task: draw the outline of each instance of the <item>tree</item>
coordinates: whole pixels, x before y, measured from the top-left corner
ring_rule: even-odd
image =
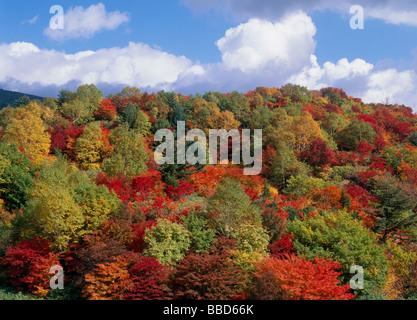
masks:
[[[415,235],[415,224],[417,220],[417,215],[415,211],[417,204],[417,193],[414,188],[407,184],[399,181],[394,177],[387,174],[383,176],[377,176],[370,180],[369,183],[371,190],[371,194],[379,200],[380,202],[379,210],[375,212],[377,223],[374,230],[382,235],[381,240],[383,243],[390,237],[400,236],[403,232],[408,232]]]
[[[331,112],[329,112],[324,115],[323,125],[322,126],[329,134],[333,136],[334,135],[340,130],[344,128],[348,125],[348,121],[341,115],[337,113]]]
[[[64,251],[70,242],[79,237],[80,233],[85,221],[80,207],[73,198],[69,190],[60,186],[50,184],[46,181],[36,181],[34,190],[30,193],[28,207],[26,211],[32,228],[35,228],[36,232],[51,239],[55,248],[60,251]]]
[[[329,148],[324,140],[319,138],[313,141],[307,150],[301,153],[301,158],[309,164],[314,167],[323,167],[327,165],[336,165],[337,161],[335,152]]]
[[[75,187],[74,185],[74,193],[73,197],[76,203],[80,205],[81,212],[84,218],[84,229],[86,232],[90,232],[102,226],[102,225],[109,217],[109,216],[119,208],[120,202],[115,192],[111,192],[104,186],[98,186],[82,173],[78,174],[79,181]]]
[[[192,212],[183,218],[183,225],[191,232],[191,236],[192,240],[191,247],[196,253],[206,253],[210,249],[212,245],[215,240],[215,232],[209,225],[209,221],[207,217],[203,213],[199,212]]]
[[[49,152],[51,141],[49,134],[46,131],[40,112],[40,107],[35,103],[31,103],[25,108],[21,108],[17,109],[12,122],[7,127],[4,136],[2,140],[9,143],[15,143],[23,153],[31,159],[33,163],[37,164],[41,163]]]
[[[77,99],[83,103],[87,110],[89,116],[92,116],[98,111],[99,107],[101,101],[103,96],[103,92],[97,88],[94,84],[83,84],[85,85],[81,85],[77,88],[76,95],[76,99]]]
[[[64,102],[60,108],[61,115],[72,120],[73,124],[83,120],[85,118],[89,116],[89,114],[88,110],[83,102],[77,99],[76,99],[65,102]]]
[[[34,173],[29,159],[19,151],[15,144],[8,145],[1,142],[0,147],[0,198],[4,200],[6,208],[10,210],[17,210],[25,207],[26,203],[26,194],[32,189],[34,184],[33,177]]]
[[[147,163],[147,154],[144,147],[141,134],[134,130],[129,130],[128,125],[122,125],[110,131],[109,140],[114,149],[112,154],[109,159],[104,160],[102,170],[109,175],[114,177],[122,174],[129,177],[138,176],[142,173],[147,170],[146,161]]]
[[[116,107],[110,99],[103,99],[100,103],[98,111],[95,114],[95,118],[98,120],[112,121],[117,115],[117,111]]]
[[[189,248],[191,244],[191,239],[190,232],[182,225],[178,223],[172,222],[166,219],[163,219],[158,221],[157,225],[148,230],[146,230],[144,239],[147,246],[145,250],[145,255],[156,258],[161,263],[164,265],[174,265],[179,260],[183,258],[185,253]]]
[[[133,128],[138,130],[137,131],[143,136],[146,137],[150,135],[150,130],[152,126],[152,124],[149,119],[149,118],[142,110],[138,110],[137,115],[135,121],[133,125]]]
[[[209,200],[207,210],[211,218],[211,222],[216,229],[223,235],[230,235],[233,229],[245,220],[252,221],[260,221],[260,213],[251,203],[250,198],[244,192],[240,183],[229,178],[224,178],[220,184],[219,184],[215,193]]]
[[[179,261],[171,277],[170,286],[173,291],[174,299],[201,300],[226,300],[233,299],[237,294],[242,294],[243,282],[243,276],[241,270],[230,261],[230,247],[233,247],[229,240],[220,238],[208,252],[204,254],[189,253],[185,258]]]
[[[364,275],[365,290],[358,292],[360,295],[369,293],[374,287],[383,285],[386,279],[387,273],[387,259],[384,253],[384,249],[378,243],[377,236],[364,227],[360,221],[355,219],[348,213],[344,211],[339,211],[335,213],[325,213],[322,215],[317,215],[310,219],[300,220],[296,220],[290,223],[287,228],[287,233],[294,235],[293,245],[299,256],[309,259],[313,259],[317,256],[332,260],[341,263],[342,283],[347,284],[351,278],[350,267],[356,265],[363,267],[367,271]]]
[[[279,187],[284,188],[287,184],[288,179],[292,176],[305,173],[307,172],[306,166],[298,160],[294,152],[286,143],[282,141],[277,145],[275,157],[272,163],[271,174],[270,178],[273,183]]]
[[[292,102],[296,103],[305,104],[309,103],[311,101],[312,97],[312,93],[305,87],[293,84],[287,84],[281,88],[282,93],[286,96],[290,97]]]
[[[316,258],[311,261],[293,255],[281,260],[272,258],[266,259],[259,264],[258,269],[257,276],[252,294],[255,299],[271,298],[276,299],[301,300],[346,300],[353,299],[354,295],[349,293],[350,289],[349,283],[342,286],[338,278],[341,273],[336,271],[342,266],[338,263],[328,259]],[[265,280],[268,280],[269,286],[265,287]],[[260,286],[265,290],[261,292]]]
[[[169,272],[168,268],[159,263],[155,258],[143,257],[142,255],[129,270],[133,284],[131,289],[126,293],[125,298],[128,300],[166,300],[170,294],[170,290],[167,285]]]
[[[21,234],[31,234],[50,239],[54,248],[60,251],[64,251],[70,243],[79,241],[86,234],[99,227],[118,206],[119,202],[116,195],[103,186],[96,186],[88,177],[85,172],[78,170],[74,165],[68,165],[64,158],[60,157],[54,163],[43,165],[38,173],[33,190],[28,195],[28,202],[24,214],[16,217],[15,225]]]
[[[375,143],[375,138],[376,134],[371,124],[363,121],[353,120],[350,124],[336,135],[336,141],[338,141],[339,146],[348,150],[356,150],[357,145],[362,141],[371,144]]]
[[[50,289],[49,282],[51,276],[49,273],[50,268],[55,265],[59,265],[58,256],[50,251],[48,240],[35,238],[30,240],[24,240],[7,249],[6,255],[1,264],[5,268],[10,281],[14,286],[20,290],[24,290],[45,297]]]
[[[83,133],[77,140],[74,148],[76,155],[77,159],[80,163],[81,168],[86,169],[99,169],[100,165],[104,159],[109,155],[110,151],[108,147],[106,146],[106,142],[103,138],[103,134],[102,129],[97,122],[92,122],[87,125],[84,129]]]
[[[85,286],[83,290],[83,297],[89,300],[123,300],[127,292],[132,288],[133,284],[128,270],[129,260],[124,257],[119,257],[114,259],[114,261],[103,264],[99,264],[95,270],[85,276]]]

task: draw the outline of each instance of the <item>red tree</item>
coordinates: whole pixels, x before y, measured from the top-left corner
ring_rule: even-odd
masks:
[[[204,300],[226,300],[231,299],[237,295],[242,294],[243,280],[243,272],[229,260],[230,254],[230,248],[233,247],[230,240],[219,239],[207,254],[200,254],[190,253],[182,260],[178,264],[173,274],[170,284],[175,299]]]
[[[155,258],[144,257],[140,257],[130,269],[130,273],[133,283],[133,287],[129,290],[125,296],[127,300],[163,300],[168,298],[170,289],[166,285],[169,270],[158,262]]]
[[[309,148],[305,151],[301,153],[301,157],[311,165],[314,167],[322,167],[328,165],[333,165],[337,163],[336,155],[334,151],[328,147],[325,141],[319,138],[312,142]]]
[[[337,262],[320,258],[310,261],[293,255],[281,260],[273,258],[266,259],[259,264],[257,275],[258,278],[269,277],[272,286],[269,290],[278,291],[286,293],[291,300],[346,300],[353,299],[354,295],[348,292],[350,289],[349,285],[345,285],[341,286],[338,278],[341,273],[336,271],[342,266]]]
[[[49,290],[49,281],[52,276],[49,271],[52,266],[59,265],[58,259],[58,255],[51,252],[48,240],[36,238],[32,240],[25,240],[9,248],[6,253],[6,257],[3,259],[2,264],[5,268],[11,282],[17,289],[31,292],[42,296],[46,295]]]
[[[114,119],[117,115],[117,111],[116,107],[110,99],[102,99],[102,100],[99,106],[99,110],[96,112],[95,117],[98,120],[103,120],[110,121]]]

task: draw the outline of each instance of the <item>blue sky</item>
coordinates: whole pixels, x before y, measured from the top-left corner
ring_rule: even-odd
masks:
[[[117,92],[126,85],[136,86],[146,91],[173,90],[188,94],[213,90],[225,92],[235,90],[243,92],[261,86],[280,86],[288,82],[297,83],[315,89],[325,86],[343,87],[348,94],[361,97],[368,102],[381,102],[388,98],[393,102],[417,107],[417,3],[407,0],[399,1],[385,0],[331,1],[294,0],[290,2],[281,0],[228,0],[82,1],[0,1],[0,88],[50,96],[56,95],[60,88],[74,89],[81,83],[94,83],[106,93]],[[352,30],[349,23],[352,16],[348,11],[353,4],[363,5],[365,15],[365,26],[363,30]],[[64,30],[48,30],[52,15],[49,11],[52,5],[60,5],[64,10]]]

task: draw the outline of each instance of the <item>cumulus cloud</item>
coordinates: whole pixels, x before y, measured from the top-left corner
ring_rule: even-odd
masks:
[[[401,104],[416,105],[417,101],[416,95],[417,93],[417,77],[415,71],[411,70],[407,70],[400,72],[395,69],[388,69],[376,72],[375,72],[369,76],[367,89],[363,96],[363,100],[367,102],[383,102],[387,99],[392,102]]]
[[[393,68],[379,70],[375,70],[375,66],[361,59],[356,59],[350,62],[345,58],[339,60],[336,64],[331,62],[325,62],[321,67],[317,62],[317,57],[312,54],[309,66],[305,66],[302,71],[289,77],[286,82],[302,85],[310,89],[319,89],[330,86],[335,87],[342,88],[352,96],[359,97],[365,102],[384,103],[387,99],[392,103],[398,103],[416,107],[417,103],[417,76],[415,70],[409,70],[399,71]]]
[[[225,67],[232,69],[236,68],[246,72],[250,72],[260,68],[264,68],[268,63],[272,64],[276,67],[296,69],[303,65],[308,61],[308,57],[314,52],[316,44],[314,40],[316,29],[310,17],[301,11],[284,18],[281,22],[273,23],[266,20],[256,19],[252,19],[234,28],[227,30],[225,36],[217,41],[217,45],[222,55],[222,59]]]
[[[53,29],[50,27],[44,30],[44,34],[53,40],[64,40],[80,38],[90,38],[95,34],[103,30],[113,30],[117,28],[121,25],[130,21],[130,19],[127,13],[122,13],[118,11],[111,12],[107,12],[104,4],[100,3],[86,8],[79,6],[69,9],[64,16],[64,29]]]
[[[303,12],[299,11],[286,16],[280,22],[272,23],[264,19],[252,19],[226,31],[224,36],[216,42],[222,57],[222,61],[218,63],[201,65],[195,73],[192,69],[187,70],[187,74],[181,74],[177,82],[172,85],[174,89],[191,93],[204,87],[214,90],[248,90],[258,86],[275,86],[294,73],[300,72],[305,65],[309,63],[310,57],[314,52],[316,45],[314,38],[316,29],[310,17]]]
[[[33,44],[24,42],[18,42],[0,45],[0,82],[5,83],[12,80],[31,86],[35,84],[46,86],[54,85],[61,86],[72,81],[80,83],[106,83],[132,85],[143,87],[160,85],[176,81],[178,75],[193,64],[190,60],[182,56],[177,56],[154,49],[144,44],[131,42],[126,48],[117,48],[103,49],[96,51],[84,51],[73,54],[67,54],[53,50],[40,49]]]

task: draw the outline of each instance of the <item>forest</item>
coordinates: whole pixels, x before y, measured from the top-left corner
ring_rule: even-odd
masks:
[[[291,83],[278,88],[259,87],[246,93],[225,93],[215,92],[186,96],[172,92],[146,93],[135,87],[126,87],[119,93],[106,96],[94,85],[85,84],[73,91],[62,89],[57,97],[38,100],[22,99],[0,111],[0,299],[83,300],[417,300],[417,116],[409,106],[365,102],[335,87],[313,91]],[[153,157],[157,144],[153,137],[160,128],[175,132],[179,121],[186,122],[186,129],[262,130],[262,173],[252,176],[244,175],[244,164],[192,165],[188,164],[158,165]],[[52,266],[62,266],[64,289],[51,288]],[[352,267],[359,267],[363,272],[362,286],[352,286]]]

